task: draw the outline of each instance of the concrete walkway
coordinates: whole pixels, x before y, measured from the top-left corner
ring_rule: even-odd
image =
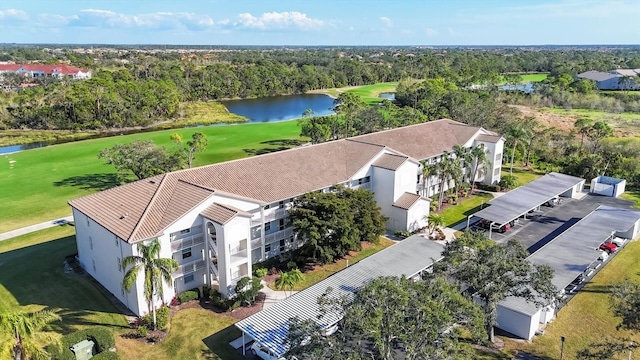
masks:
[[[61,218],[37,224],[25,227],[0,234],[0,241],[7,240],[18,236],[45,229],[66,224],[73,221],[73,216],[69,216],[67,217]]]
[[[277,291],[273,290],[267,286],[266,282],[262,281],[264,288],[259,291],[265,294],[265,299],[263,307],[263,310],[277,303],[298,292],[299,291]]]

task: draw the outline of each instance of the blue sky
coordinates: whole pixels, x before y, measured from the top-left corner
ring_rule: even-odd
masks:
[[[555,44],[640,44],[640,0],[559,0],[553,1],[533,0],[386,0],[276,0],[126,0],[1,0],[0,5],[0,42],[31,43],[180,44],[215,45],[532,45]]]

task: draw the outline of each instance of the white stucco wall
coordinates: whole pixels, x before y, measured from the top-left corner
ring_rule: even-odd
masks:
[[[427,221],[425,219],[429,214],[430,206],[430,202],[425,199],[420,199],[417,203],[412,206],[406,213],[406,229],[410,231],[414,231],[427,225]]]
[[[539,311],[535,314],[531,316],[527,315],[521,313],[505,307],[499,304],[497,308],[497,312],[496,327],[524,339],[531,340],[535,335],[535,333],[539,326],[540,321],[541,311]]]

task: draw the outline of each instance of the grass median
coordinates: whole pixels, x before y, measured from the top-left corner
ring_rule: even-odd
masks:
[[[234,125],[176,129],[81,141],[51,146],[0,156],[0,216],[0,232],[7,231],[60,217],[71,215],[71,211],[67,203],[71,199],[110,188],[118,184],[114,168],[96,157],[99,151],[119,143],[126,143],[139,139],[150,139],[159,145],[172,147],[170,135],[177,132],[188,138],[196,131],[206,133],[210,144],[205,152],[197,154],[195,164],[197,166],[235,159],[285,149],[301,143],[300,131],[295,121],[283,122]]]

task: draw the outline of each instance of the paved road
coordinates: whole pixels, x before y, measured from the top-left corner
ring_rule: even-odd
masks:
[[[7,240],[11,238],[15,237],[36,231],[57,226],[63,225],[73,221],[73,216],[69,216],[67,217],[61,218],[37,224],[25,227],[0,234],[0,241]]]

